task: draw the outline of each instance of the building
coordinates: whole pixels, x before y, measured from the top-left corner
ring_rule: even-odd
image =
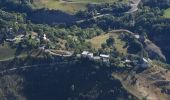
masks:
[[[91,59],[93,59],[93,53],[88,53],[87,57]]]
[[[87,51],[83,51],[81,55],[83,56],[81,57],[87,57],[85,58],[93,59],[94,55],[94,54]]]
[[[101,59],[102,58],[109,59],[110,57],[110,55],[100,54]]]
[[[46,34],[44,34],[43,37],[44,40],[47,40]]]
[[[135,35],[133,36],[137,39],[140,39],[140,35]]]
[[[87,57],[89,52],[87,51],[83,51],[81,54],[82,57]]]
[[[108,62],[110,58],[110,55],[100,54],[100,56],[103,62]]]

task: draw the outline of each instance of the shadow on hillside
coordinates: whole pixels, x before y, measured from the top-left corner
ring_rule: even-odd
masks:
[[[43,66],[39,68],[41,69],[34,69],[28,70],[21,74],[25,77],[24,87],[23,91],[28,100],[117,100],[118,98],[124,100],[128,100],[128,97],[133,97],[123,89],[121,84],[119,81],[110,79],[107,71],[106,68],[99,68],[98,66],[85,62],[86,63],[82,63],[78,63],[73,65],[58,65],[50,67],[48,66]]]
[[[78,18],[73,15],[71,15],[67,13],[60,11],[56,10],[41,9],[37,10],[36,10],[28,14],[28,19],[35,23],[40,24],[47,24],[52,25],[61,23],[59,24],[65,24],[70,25],[68,24],[73,24],[78,20],[79,20]]]

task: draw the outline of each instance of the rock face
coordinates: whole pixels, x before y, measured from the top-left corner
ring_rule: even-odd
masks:
[[[109,75],[110,69],[107,70],[107,69],[97,65],[95,65],[86,61],[87,62],[83,61],[78,63],[71,65],[73,64],[68,64],[49,66],[45,65],[38,68],[31,68],[24,71],[20,71],[16,76],[12,74],[3,76],[0,77],[0,83],[2,83],[0,89],[0,93],[8,97],[11,97],[15,99],[3,98],[3,100],[119,100],[137,100],[134,96],[127,92],[122,86],[120,82],[120,81],[110,78]],[[17,89],[16,89],[12,87],[17,87]]]
[[[148,53],[149,58],[153,59],[157,58],[163,61],[166,61],[166,58],[159,47],[149,40],[147,38],[145,41],[145,49]]]
[[[170,42],[169,44],[170,40],[170,37],[165,35],[159,35],[155,36],[151,39],[159,46],[166,57],[167,63],[169,63],[170,65]]]
[[[170,100],[170,96],[169,91],[170,91],[169,87],[170,81],[170,71],[160,67],[161,66],[153,65],[153,67],[147,69],[139,72],[134,73],[132,70],[132,72],[124,73],[124,77],[122,77],[122,83],[125,88],[126,86],[126,89],[137,97],[141,99],[142,100],[145,98],[147,100]],[[120,74],[119,76],[121,76]]]

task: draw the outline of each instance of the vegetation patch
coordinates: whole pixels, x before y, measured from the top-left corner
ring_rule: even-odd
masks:
[[[123,41],[119,38],[120,34],[118,33],[119,34],[115,33],[110,33],[106,34],[103,34],[95,37],[90,40],[91,43],[93,48],[98,49],[100,49],[102,44],[107,42],[105,41],[110,38],[108,37],[113,37],[115,41],[114,44],[114,46],[118,52],[125,54],[127,53],[127,48],[124,48],[125,44],[126,44],[125,41]]]
[[[91,3],[96,4],[105,3],[109,3],[114,2],[119,0],[35,0],[34,5],[37,7],[43,8],[42,7],[53,9],[61,10],[67,12],[72,13],[76,12],[80,10],[84,10],[86,7],[86,5]],[[125,1],[127,0],[123,0]]]
[[[93,46],[96,50],[97,49],[101,48],[102,43],[105,43],[108,38],[109,38],[109,34],[103,34],[98,36],[97,36],[91,39],[90,41],[92,45],[92,48]]]
[[[164,17],[166,18],[170,18],[170,8],[169,8],[165,10],[164,13]]]
[[[9,59],[14,57],[15,53],[15,49],[11,49],[10,47],[0,45],[0,60]]]

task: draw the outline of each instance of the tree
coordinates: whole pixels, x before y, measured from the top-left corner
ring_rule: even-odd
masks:
[[[108,37],[110,38],[106,40],[106,43],[108,47],[113,46],[113,45],[115,41],[113,37]]]

